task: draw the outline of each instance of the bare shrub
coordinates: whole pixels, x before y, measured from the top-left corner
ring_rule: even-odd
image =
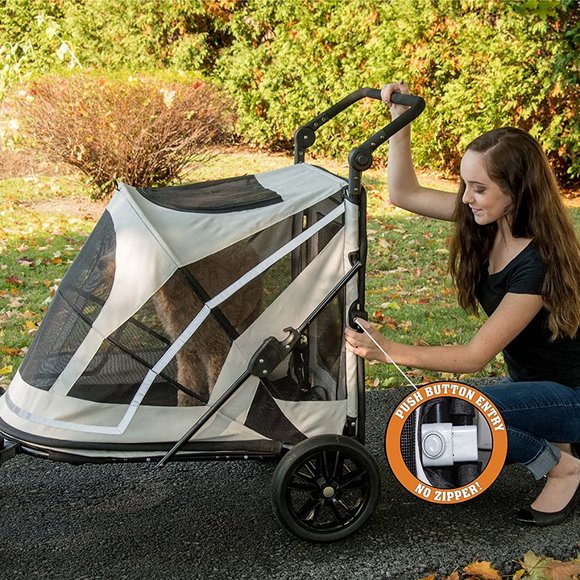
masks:
[[[101,198],[111,194],[116,179],[140,186],[166,185],[176,180],[187,169],[193,169],[207,159],[208,146],[223,141],[229,132],[233,120],[225,100],[215,88],[201,81],[189,82],[164,81],[154,78],[130,78],[126,80],[109,80],[86,74],[79,74],[69,77],[48,76],[32,82],[25,91],[19,91],[15,106],[21,120],[23,133],[33,146],[40,147],[50,160],[67,163],[77,168],[89,178],[94,197]]]

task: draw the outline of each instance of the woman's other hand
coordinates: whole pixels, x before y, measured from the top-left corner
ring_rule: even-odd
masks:
[[[388,347],[389,341],[373,328],[372,325],[365,320],[357,318],[355,322],[367,332],[358,332],[348,327],[345,329],[345,345],[348,350],[359,356],[368,360],[374,360],[382,362],[389,362],[387,358],[381,350],[373,340],[377,343],[388,353]],[[368,335],[369,333],[372,336],[372,340]]]

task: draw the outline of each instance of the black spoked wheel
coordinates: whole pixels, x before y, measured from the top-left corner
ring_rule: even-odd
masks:
[[[363,525],[374,511],[380,492],[380,478],[376,462],[364,446],[354,439],[337,435],[322,435],[310,438],[298,444],[282,458],[275,471],[273,479],[273,509],[281,524],[302,539],[323,542],[339,540],[353,533]]]

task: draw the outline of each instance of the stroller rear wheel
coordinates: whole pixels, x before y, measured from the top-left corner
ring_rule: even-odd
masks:
[[[274,473],[272,499],[274,512],[282,525],[302,539],[321,542],[338,540],[348,536],[363,526],[374,511],[380,492],[380,478],[376,462],[370,453],[356,440],[349,437],[337,435],[320,435],[303,441],[290,450],[281,460]]]

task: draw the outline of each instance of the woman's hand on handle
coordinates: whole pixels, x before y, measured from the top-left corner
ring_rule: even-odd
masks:
[[[417,214],[444,220],[452,220],[455,207],[456,196],[447,192],[421,186],[417,178],[412,158],[411,145],[411,133],[410,124],[396,133],[389,141],[388,179],[389,197],[392,204]],[[387,83],[381,90],[381,99],[389,106],[393,120],[403,113],[408,107],[391,103],[393,93],[409,94],[409,86],[403,81]]]
[[[381,97],[384,103],[388,106],[391,111],[392,119],[396,118],[408,109],[408,107],[401,105],[397,105],[391,102],[392,93],[410,94],[409,87],[403,80],[399,82],[392,82],[384,85],[381,91]]]

